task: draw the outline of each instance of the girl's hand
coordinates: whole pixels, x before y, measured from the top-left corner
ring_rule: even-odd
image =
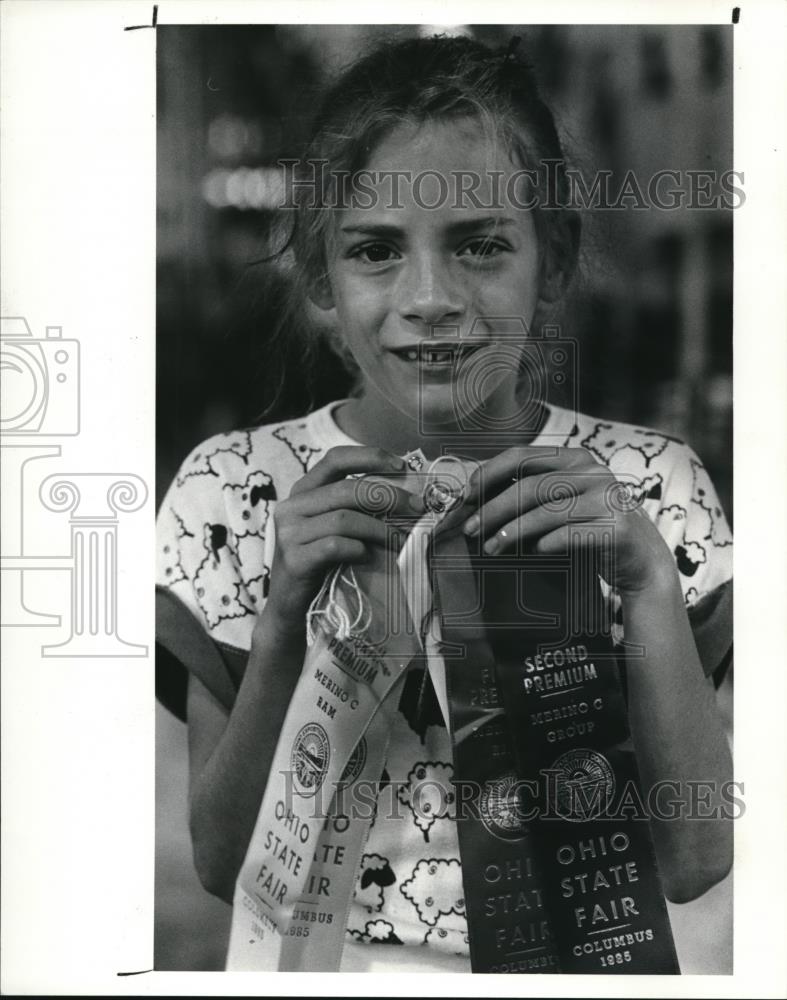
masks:
[[[278,503],[273,514],[276,537],[270,589],[264,612],[267,621],[274,615],[276,625],[286,633],[299,633],[304,630],[306,613],[328,570],[339,563],[358,563],[366,560],[370,545],[390,546],[396,536],[384,522],[384,516],[414,517],[422,511],[417,498],[392,484],[371,478],[346,479],[348,475],[364,473],[390,476],[405,469],[402,459],[381,449],[356,446],[333,447],[293,488],[289,498]]]
[[[674,561],[668,547],[657,529],[622,483],[585,449],[535,446],[509,448],[483,464],[472,477],[468,503],[478,505],[476,512],[465,522],[464,531],[469,536],[481,534],[486,554],[528,551],[544,554],[566,554],[570,530],[579,535],[583,546],[594,547],[602,533],[599,529],[604,521],[606,535],[613,527],[614,550],[604,556],[601,571],[607,583],[618,588],[622,595],[639,592],[655,584],[672,579],[676,573]]]

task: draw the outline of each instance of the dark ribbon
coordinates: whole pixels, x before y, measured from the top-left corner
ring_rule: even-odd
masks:
[[[459,835],[473,972],[680,973],[647,820],[614,815],[617,794],[639,783],[634,755],[619,746],[630,734],[615,652],[604,617],[597,572],[591,561],[577,551],[571,559],[471,557],[461,535],[438,535],[431,568],[441,616],[454,748]]]

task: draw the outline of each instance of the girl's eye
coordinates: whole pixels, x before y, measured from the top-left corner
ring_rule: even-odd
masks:
[[[460,252],[460,256],[469,256],[484,259],[497,255],[507,249],[500,241],[493,240],[488,237],[474,239],[467,243]]]
[[[386,263],[396,258],[396,252],[390,247],[381,243],[370,243],[361,246],[352,252],[352,256],[356,257],[368,263],[375,264]]]

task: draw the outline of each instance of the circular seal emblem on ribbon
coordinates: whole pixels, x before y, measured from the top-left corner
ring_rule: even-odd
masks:
[[[341,786],[346,786],[352,784],[360,775],[366,763],[367,757],[367,745],[365,737],[363,735],[356,745],[345,767],[340,779]]]
[[[314,796],[322,784],[328,769],[330,757],[330,745],[326,731],[319,724],[309,723],[300,729],[294,740],[291,755],[291,765],[296,793],[305,797]]]
[[[519,799],[516,775],[512,772],[508,772],[498,777],[486,781],[479,796],[478,803],[480,818],[487,831],[497,838],[508,841],[521,839],[524,835],[526,826],[524,816]]]
[[[596,751],[585,748],[576,748],[566,752],[556,759],[551,768],[555,778],[555,808],[560,817],[572,822],[583,822],[596,818],[606,811],[612,800],[615,789],[615,777],[613,769],[606,757]]]

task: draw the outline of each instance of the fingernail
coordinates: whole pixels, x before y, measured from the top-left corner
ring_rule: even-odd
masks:
[[[496,536],[494,536],[486,542],[484,546],[484,550],[486,554],[491,555],[495,554],[500,548],[500,539]]]
[[[477,534],[480,528],[480,520],[477,515],[472,515],[465,523],[463,529],[464,533],[469,536],[473,536]]]

